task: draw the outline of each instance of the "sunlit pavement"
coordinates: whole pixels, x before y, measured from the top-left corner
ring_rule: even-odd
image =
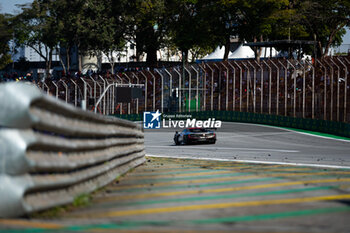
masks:
[[[280,232],[349,232],[350,226],[350,169],[331,169],[303,167],[297,167],[282,165],[269,165],[249,164],[230,162],[219,162],[199,160],[188,160],[157,158],[148,158],[147,162],[109,186],[94,193],[88,205],[83,207],[70,207],[57,212],[53,217],[46,213],[28,218],[16,219],[0,219],[0,232],[116,232],[182,232]]]

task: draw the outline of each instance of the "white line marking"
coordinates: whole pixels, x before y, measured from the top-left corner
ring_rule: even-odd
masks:
[[[311,136],[326,139],[339,141],[346,142],[350,142],[350,140],[343,139],[339,139],[325,136],[317,135],[309,133],[296,131],[296,130],[282,128],[282,127],[267,125],[251,123],[232,122],[231,122],[224,122],[225,125],[226,123],[233,124],[237,124],[250,125],[254,125],[264,127],[278,129],[301,134],[309,136]]]
[[[146,156],[151,157],[166,158],[183,159],[200,160],[219,161],[234,162],[245,163],[262,164],[281,165],[300,166],[313,167],[322,168],[326,168],[345,169],[350,169],[350,166],[341,166],[333,165],[313,164],[300,163],[284,162],[262,161],[246,160],[224,159],[216,158],[211,158],[193,157],[189,157],[171,156],[167,156],[150,154],[146,154]]]
[[[252,148],[245,148],[227,147],[210,147],[208,146],[204,147],[178,146],[154,146],[148,145],[145,147],[150,148],[162,148],[181,149],[191,149],[206,150],[210,149],[219,150],[230,150],[257,151],[267,151],[276,152],[295,153],[299,152],[301,151],[293,150],[276,149],[272,149]]]

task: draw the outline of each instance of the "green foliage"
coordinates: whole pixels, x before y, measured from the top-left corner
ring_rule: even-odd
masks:
[[[350,27],[350,2],[346,0],[181,0],[57,0],[34,0],[32,4],[23,8],[23,12],[12,20],[13,32],[18,46],[26,45],[37,49],[38,53],[50,64],[51,54],[42,55],[40,47],[51,51],[59,47],[66,48],[68,55],[71,48],[76,47],[80,54],[98,54],[103,51],[107,55],[114,51],[121,51],[128,41],[136,44],[137,54],[137,60],[143,53],[147,53],[147,61],[152,67],[157,61],[157,50],[167,47],[184,52],[186,61],[189,50],[195,56],[204,54],[221,44],[226,48],[225,59],[227,55],[231,37],[235,37],[247,42],[285,39],[298,40],[316,40],[318,49],[318,56],[325,56],[330,46],[340,44],[345,31],[344,27]],[[12,34],[5,17],[1,15],[0,20],[1,33],[0,35],[1,49],[0,67],[9,62],[7,43]]]
[[[168,8],[164,0],[138,0],[134,1],[129,1],[125,6],[125,10],[126,16],[125,16],[127,27],[127,39],[132,39],[136,43],[137,55],[137,60],[143,52],[147,54],[147,61],[151,66],[155,65],[157,58],[157,50],[164,47],[168,42],[168,37],[167,35],[169,23],[168,20],[168,16],[169,12],[167,12]]]
[[[12,31],[9,24],[9,20],[8,16],[1,14],[0,15],[0,69],[4,68],[6,65],[12,62],[11,59],[9,44],[8,44],[12,37]]]
[[[89,204],[91,199],[91,194],[82,194],[74,198],[73,205],[75,207],[80,207],[85,206]]]
[[[300,19],[299,23],[305,26],[310,35],[309,39],[317,41],[317,50],[318,56],[326,56],[331,45],[339,45],[342,41],[341,37],[345,34],[345,26],[350,26],[350,4],[348,0],[306,0],[304,1],[300,1],[300,6],[298,12],[300,15]]]

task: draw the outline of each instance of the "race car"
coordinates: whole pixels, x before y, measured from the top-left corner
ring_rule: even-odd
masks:
[[[205,143],[215,144],[216,140],[216,135],[212,128],[186,128],[180,133],[176,132],[174,136],[174,141],[176,145],[184,144]]]

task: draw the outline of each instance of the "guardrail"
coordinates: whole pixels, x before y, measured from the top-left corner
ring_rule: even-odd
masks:
[[[109,183],[132,168],[141,164],[145,161],[143,132],[141,126],[128,121],[112,117],[108,117],[81,110],[43,94],[38,88],[30,84],[11,83],[0,86],[0,217],[11,217],[23,215],[57,206],[71,203],[79,195],[91,192]]]

